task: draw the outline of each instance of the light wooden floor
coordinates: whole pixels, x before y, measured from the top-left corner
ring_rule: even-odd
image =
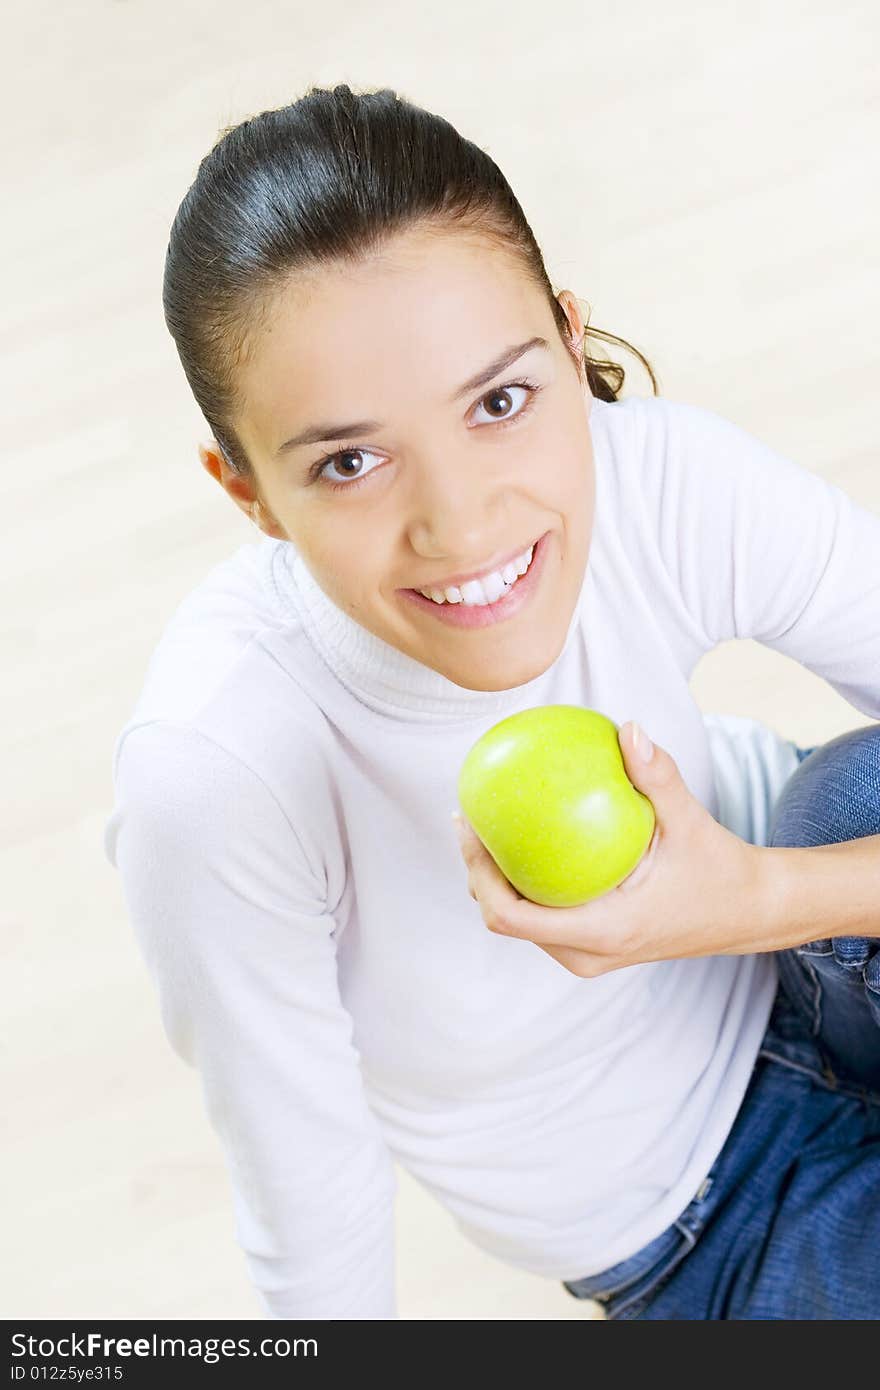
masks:
[[[665,395],[715,408],[880,513],[877,406],[880,377],[877,152],[880,136],[875,57],[880,41],[880,9],[867,3],[599,3],[399,5],[389,1],[308,4],[103,0],[59,6],[38,0],[7,18],[4,261],[3,653],[2,945],[8,1068],[4,1108],[5,1205],[1,1300],[5,1317],[259,1317],[234,1236],[225,1172],[194,1076],[171,1053],[100,837],[111,805],[110,750],[140,688],[147,660],[173,608],[213,563],[256,534],[197,463],[196,440],[208,438],[162,321],[161,278],[168,231],[177,206],[220,128],[318,85],[387,86],[444,115],[500,162],[532,221],[553,281],[592,305],[592,323],[631,340],[652,360]],[[591,1315],[556,1284],[516,1272],[467,1245],[438,1206],[401,1171],[398,1228],[400,1308],[403,1319],[565,1319]],[[702,708],[752,715],[806,744],[868,721],[814,675],[752,642],[721,646],[699,666],[693,686]],[[626,355],[626,394],[649,394],[650,383]]]

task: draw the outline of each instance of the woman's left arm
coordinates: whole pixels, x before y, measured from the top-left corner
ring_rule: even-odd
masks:
[[[656,821],[654,836],[642,860],[620,885],[584,905],[565,908],[540,906],[521,896],[510,884],[471,827],[462,820],[459,835],[470,890],[490,931],[534,942],[572,973],[588,978],[637,963],[683,957],[776,951],[831,936],[876,934],[880,925],[880,834],[842,843],[805,848],[766,847],[750,844],[722,826],[690,792],[671,754],[655,745],[647,761],[636,749],[632,721],[619,729],[619,744],[629,780],[653,802]]]
[[[880,833],[843,842],[804,848],[757,847],[766,913],[774,920],[776,933],[792,932],[794,939],[784,944],[798,945],[824,938],[844,936],[880,936]]]

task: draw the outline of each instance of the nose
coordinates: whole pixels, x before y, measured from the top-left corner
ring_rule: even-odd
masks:
[[[462,570],[479,567],[483,560],[517,541],[511,521],[509,488],[501,477],[493,478],[490,464],[465,454],[454,460],[436,455],[424,458],[419,468],[413,470],[415,479],[409,505],[408,535],[413,550],[422,558],[448,561],[448,568]]]

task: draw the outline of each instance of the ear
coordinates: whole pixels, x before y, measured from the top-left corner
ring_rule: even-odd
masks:
[[[201,464],[211,476],[222,485],[223,483],[224,470],[228,467],[219,446],[215,440],[211,440],[206,444],[198,443],[198,451]]]
[[[232,469],[216,440],[211,440],[206,444],[198,443],[199,457],[203,467],[216,480],[247,519],[266,535],[279,539],[289,539],[283,528],[269,513],[265,505],[255,494],[253,481],[242,477]]]
[[[576,297],[568,290],[563,290],[557,296],[557,300],[565,313],[569,327],[569,337],[568,350],[571,355],[579,377],[583,385],[587,386],[586,370],[584,360],[584,342],[586,331],[586,324]]]
[[[235,504],[249,519],[259,526],[259,516],[254,514],[254,507],[258,505],[251,482],[240,477],[230,466],[217,441],[211,440],[206,444],[198,443],[198,451],[201,464],[209,474],[220,485]]]
[[[579,347],[585,328],[579,305],[571,290],[563,289],[556,297],[568,320],[571,342],[573,347]]]

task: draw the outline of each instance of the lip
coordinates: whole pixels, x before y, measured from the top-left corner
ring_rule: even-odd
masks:
[[[533,541],[491,563],[480,570],[444,579],[443,581],[423,584],[418,588],[445,590],[451,587],[459,587],[463,584],[483,577],[494,571],[502,571],[504,567],[528,551],[530,545],[534,545],[538,542]],[[412,590],[405,590],[402,592],[412,592]]]
[[[531,598],[540,580],[543,570],[551,532],[547,531],[535,542],[532,561],[526,573],[520,577],[508,593],[491,604],[483,605],[473,605],[444,603],[439,605],[413,589],[405,589],[400,591],[405,598],[430,613],[438,621],[462,628],[480,628],[494,625],[513,617]]]

